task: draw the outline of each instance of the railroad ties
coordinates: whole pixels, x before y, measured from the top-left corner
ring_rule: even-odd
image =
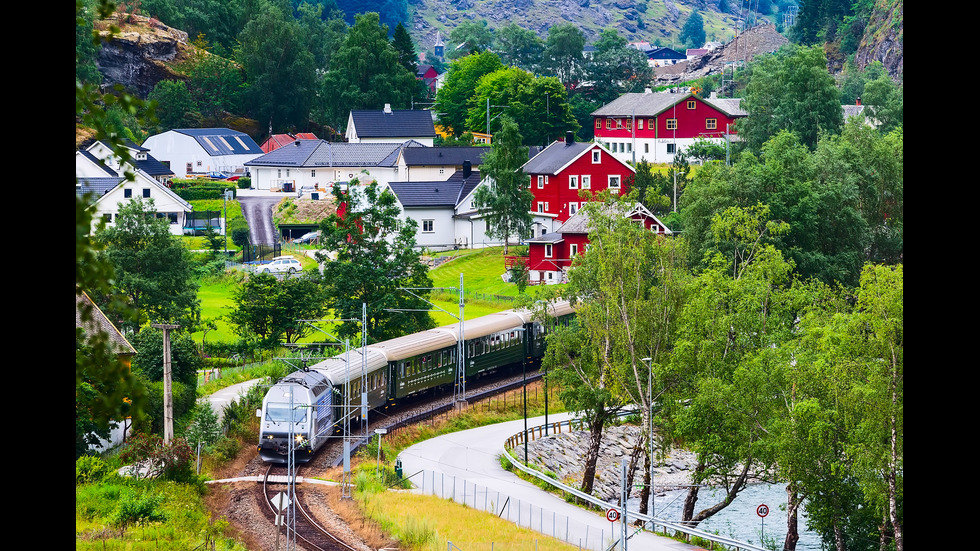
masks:
[[[291,483],[289,475],[273,475],[269,474],[265,479],[259,478],[257,481],[261,483],[264,482],[268,484],[287,484]],[[303,483],[303,477],[294,477],[293,483],[298,484]]]

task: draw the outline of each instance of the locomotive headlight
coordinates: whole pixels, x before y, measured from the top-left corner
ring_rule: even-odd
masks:
[[[305,436],[301,434],[297,434],[295,437],[295,440],[297,444],[302,444],[305,439]]]

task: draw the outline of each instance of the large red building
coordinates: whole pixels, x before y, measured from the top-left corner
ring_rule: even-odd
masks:
[[[593,193],[609,189],[618,194],[622,194],[629,178],[635,174],[635,170],[625,162],[614,157],[608,149],[597,143],[575,142],[569,135],[564,142],[556,141],[526,163],[522,168],[529,178],[529,183],[534,199],[530,210],[534,213],[535,225],[534,236],[554,231],[577,212],[588,199],[579,196],[583,189]]]
[[[722,144],[735,135],[735,121],[748,115],[741,107],[741,99],[702,98],[692,93],[631,93],[625,94],[592,113],[595,140],[607,146],[613,155],[624,161],[635,163],[643,160],[653,163],[672,163],[675,154],[689,146],[701,137]]]

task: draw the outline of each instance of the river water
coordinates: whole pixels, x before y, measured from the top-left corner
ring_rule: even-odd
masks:
[[[773,484],[750,484],[737,497],[731,505],[698,525],[700,530],[717,534],[772,549],[781,549],[786,535],[786,498],[785,485]],[[680,521],[686,490],[676,490],[657,497],[655,501],[656,517],[665,520]],[[799,551],[820,551],[820,539],[817,534],[806,530],[806,512],[801,508],[798,519],[800,538],[796,548]],[[704,488],[700,491],[696,510],[700,510],[721,501],[725,494],[723,490]],[[757,516],[757,507],[762,504],[768,505],[769,513],[764,519]],[[631,500],[630,509],[639,510],[638,500]]]

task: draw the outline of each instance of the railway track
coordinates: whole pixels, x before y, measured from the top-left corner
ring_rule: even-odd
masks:
[[[304,506],[298,493],[294,503],[285,502],[289,487],[285,466],[269,465],[265,475],[262,487],[263,501],[267,516],[271,516],[273,520],[279,516],[284,519],[277,528],[277,548],[286,549],[291,541],[309,551],[358,551],[320,525]],[[289,519],[295,512],[295,519]],[[301,469],[297,469],[297,476]]]
[[[399,405],[392,411],[381,415],[376,411],[371,412],[372,418],[367,431],[368,437],[354,440],[351,447],[351,455],[373,435],[375,429],[382,428],[389,431],[425,421],[455,408],[452,396],[438,395],[422,395]],[[472,390],[467,393],[466,404],[474,404],[493,396],[520,388],[524,383],[524,376],[512,374],[484,379],[473,386]],[[321,459],[315,461],[322,466],[339,466],[343,461],[341,439],[336,439],[327,444],[317,454]],[[536,370],[527,372],[526,380],[528,384],[541,378],[542,374]],[[364,434],[364,428],[356,428],[357,433]]]

